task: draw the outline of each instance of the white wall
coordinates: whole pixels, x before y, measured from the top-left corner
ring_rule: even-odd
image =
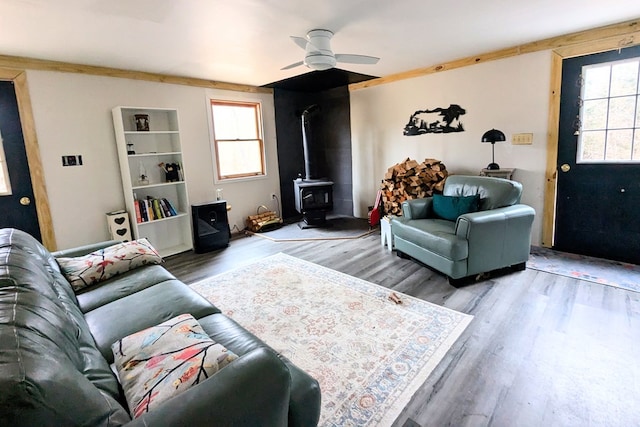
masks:
[[[495,144],[496,162],[503,168],[516,168],[514,179],[523,184],[522,202],[533,207],[537,213],[532,232],[532,244],[540,245],[546,161],[546,140],[550,84],[551,52],[544,51],[475,65],[351,92],[351,109],[354,211],[357,217],[366,217],[367,207],[373,203],[378,186],[388,167],[409,158],[421,161],[427,158],[437,158],[445,164],[450,173],[476,175],[491,162],[491,145],[480,143],[483,132],[493,128],[504,131],[508,142]],[[459,104],[467,111],[460,119],[466,131],[458,133],[403,136],[403,130],[411,114],[418,110],[447,107],[451,104]],[[534,133],[533,144],[524,146],[511,145],[511,136],[515,133]]]
[[[276,146],[274,109],[272,95],[239,93],[169,84],[78,74],[28,70],[27,77],[55,233],[58,249],[109,239],[104,213],[125,207],[111,113],[113,106],[177,108],[179,113],[184,167],[191,204],[215,200],[217,186],[214,181],[207,102],[210,97],[261,101],[263,106],[267,177],[249,181],[221,184],[225,198],[232,208],[229,214],[230,225],[243,229],[245,217],[256,212],[257,205],[264,204],[272,208],[271,192],[280,196]],[[61,156],[82,154],[84,166],[62,167]]]

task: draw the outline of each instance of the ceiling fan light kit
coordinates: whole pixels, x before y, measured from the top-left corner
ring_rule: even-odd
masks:
[[[336,59],[332,55],[320,54],[306,54],[304,61],[304,65],[311,69],[320,71],[325,70],[332,68],[336,66]]]
[[[335,67],[337,62],[360,64],[374,64],[378,62],[379,58],[370,56],[353,54],[334,54],[330,45],[330,41],[333,36],[333,32],[325,29],[313,29],[308,32],[306,38],[291,36],[294,43],[304,49],[306,53],[303,61],[294,63],[282,68],[284,70],[296,67],[303,64],[313,70],[326,70]]]

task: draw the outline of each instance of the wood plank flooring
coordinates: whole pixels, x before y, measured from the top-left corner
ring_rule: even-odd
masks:
[[[396,420],[393,426],[640,426],[640,294],[597,284],[529,269],[511,274],[494,275],[488,279],[457,288],[449,285],[445,277],[411,260],[401,259],[381,247],[379,233],[361,239],[299,242],[275,242],[253,236],[233,239],[227,249],[205,254],[184,253],[167,259],[164,267],[187,284],[223,272],[250,261],[281,252],[444,306],[475,316],[474,320]]]

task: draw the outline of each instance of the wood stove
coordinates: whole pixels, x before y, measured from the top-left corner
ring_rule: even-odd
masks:
[[[303,215],[304,224],[300,224],[301,228],[318,227],[324,227],[329,225],[326,219],[326,213],[333,209],[332,187],[334,183],[330,181],[318,179],[314,180],[304,180],[299,178],[294,181],[295,204],[296,210]]]

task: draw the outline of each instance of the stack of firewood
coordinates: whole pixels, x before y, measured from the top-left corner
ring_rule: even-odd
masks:
[[[247,217],[246,221],[247,229],[253,232],[257,232],[261,231],[268,226],[273,226],[277,224],[282,224],[283,220],[278,216],[276,212],[272,211],[267,211],[262,213],[258,213],[255,215],[251,215]]]
[[[441,161],[434,159],[426,159],[421,163],[408,158],[403,162],[399,163],[389,168],[385,175],[381,185],[382,194],[383,210],[385,214],[398,216],[402,215],[401,203],[407,200],[432,196],[434,192],[442,192],[445,180],[448,175],[445,165]]]

